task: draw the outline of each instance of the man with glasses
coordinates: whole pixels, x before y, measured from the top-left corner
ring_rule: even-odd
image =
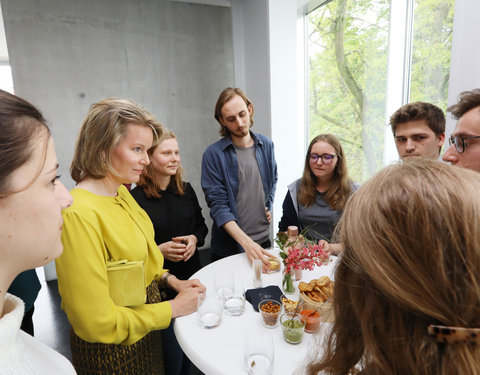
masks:
[[[445,138],[445,117],[443,111],[433,104],[421,102],[415,102],[404,105],[400,108],[391,116],[390,121],[398,153],[402,160],[413,158],[422,157],[435,160],[439,158],[440,154]]]
[[[220,124],[221,139],[208,147],[203,155],[201,181],[207,204],[210,208],[210,214],[213,220],[211,245],[212,253],[212,261],[231,255],[245,251],[249,260],[261,259],[267,268],[270,264],[266,258],[269,254],[263,249],[271,247],[270,232],[271,211],[277,180],[277,169],[274,153],[273,142],[267,136],[251,132],[254,111],[253,104],[239,88],[227,88],[220,94],[215,107],[215,118]]]
[[[447,110],[452,113],[453,117],[458,120],[454,131],[449,139],[450,146],[444,154],[442,160],[449,162],[453,165],[469,169],[480,172],[480,89],[472,89],[474,90],[462,92],[459,97],[457,104],[450,106]]]

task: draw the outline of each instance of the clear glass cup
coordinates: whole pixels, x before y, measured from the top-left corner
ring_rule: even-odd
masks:
[[[225,295],[224,304],[225,312],[230,315],[237,316],[243,314],[245,307],[245,290],[242,284],[238,282],[235,282],[233,292],[230,294]]]
[[[259,259],[253,259],[252,265],[253,273],[253,284],[254,288],[261,288],[262,286],[262,274],[263,262]]]
[[[218,298],[215,295],[207,293],[203,293],[198,296],[197,312],[199,323],[202,327],[207,328],[213,328],[221,324],[222,318],[222,305]]]
[[[262,318],[263,325],[268,328],[273,328],[277,327],[278,323],[278,319],[281,313],[281,305],[278,301],[270,299],[260,301],[258,308]]]
[[[320,328],[321,320],[321,314],[322,312],[320,308],[316,308],[318,309],[302,309],[300,313],[301,315],[305,317],[305,332],[309,333],[313,333],[317,332]]]
[[[253,375],[268,375],[272,374],[273,369],[274,349],[272,336],[267,332],[255,329],[247,331],[245,337],[245,363],[248,374]]]
[[[215,271],[214,276],[214,286],[216,297],[222,301],[225,301],[226,297],[231,295],[234,290],[234,281],[233,274],[231,270],[226,269],[222,270]]]
[[[279,258],[272,256],[268,258],[269,264],[270,262],[270,267],[267,273],[275,273],[280,271],[281,267],[281,262]]]
[[[280,318],[280,322],[282,329],[283,335],[286,342],[293,344],[297,344],[301,342],[303,338],[303,335],[306,321],[304,317],[300,314],[294,314],[284,313]]]
[[[292,313],[299,312],[303,309],[302,304],[302,303],[299,299],[294,296],[289,296],[290,298],[282,294],[281,299],[281,300],[284,312],[287,313]]]

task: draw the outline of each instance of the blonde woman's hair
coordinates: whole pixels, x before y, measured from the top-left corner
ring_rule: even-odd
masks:
[[[92,104],[81,126],[80,132],[78,137],[70,170],[71,175],[74,181],[79,182],[88,177],[99,179],[105,177],[109,172],[115,175],[118,173],[112,168],[110,157],[111,152],[125,135],[129,124],[142,125],[152,129],[154,141],[162,134],[162,125],[154,118],[152,114],[142,107],[131,100],[120,98],[108,98]]]
[[[352,183],[348,176],[347,165],[342,146],[338,138],[331,134],[319,134],[311,141],[306,154],[303,174],[300,185],[298,196],[298,202],[306,208],[314,204],[316,198],[317,192],[316,186],[317,178],[313,173],[310,164],[310,155],[313,145],[319,141],[323,141],[331,145],[335,150],[337,162],[329,189],[325,193],[323,198],[332,210],[342,210],[348,198],[352,193]]]
[[[149,165],[145,167],[137,185],[142,187],[147,197],[161,198],[160,189],[155,177],[156,172],[152,162]],[[184,194],[183,170],[180,164],[175,175],[171,176],[169,186],[173,187],[176,194],[180,195]],[[166,139],[176,139],[175,133],[169,129],[163,128],[163,132],[162,134],[148,151],[150,159],[158,146]]]
[[[335,274],[334,303],[335,321],[322,358],[308,365],[308,373],[347,374],[356,373],[355,366],[359,363],[363,368],[362,374],[466,375],[480,373],[480,347],[466,343],[445,344],[437,342],[427,333],[428,325],[467,327],[480,327],[480,200],[477,195],[480,190],[480,174],[436,161],[426,160],[416,160],[385,168],[366,183],[348,200],[339,225],[340,236],[344,251]]]

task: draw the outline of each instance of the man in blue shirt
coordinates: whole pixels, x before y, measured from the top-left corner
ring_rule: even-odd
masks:
[[[277,169],[274,153],[273,142],[266,136],[253,133],[250,129],[253,124],[254,106],[239,88],[227,88],[220,95],[215,106],[215,117],[221,126],[220,133],[223,138],[208,147],[202,158],[202,173],[201,182],[213,221],[211,246],[212,250],[212,261],[231,255],[245,251],[249,260],[261,259],[267,268],[270,264],[266,258],[269,254],[263,249],[271,246],[269,225],[271,220],[271,212],[277,180]]]

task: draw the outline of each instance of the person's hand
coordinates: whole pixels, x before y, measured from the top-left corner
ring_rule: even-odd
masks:
[[[186,245],[186,247],[185,251],[183,255],[183,261],[185,262],[189,260],[193,255],[196,250],[196,246],[198,241],[196,236],[192,234],[190,235],[184,236],[180,236],[172,238],[172,241],[179,243],[182,243]]]
[[[234,238],[237,242],[244,250],[250,263],[252,263],[253,259],[262,259],[264,271],[270,269],[270,263],[267,258],[272,255],[269,253],[254,241],[244,232],[241,229],[235,221],[229,221],[222,226],[228,234]]]
[[[184,254],[186,250],[187,246],[186,244],[179,242],[172,241],[168,241],[158,245],[159,250],[163,253],[164,258],[174,262],[178,262],[184,259]]]
[[[172,314],[172,319],[181,316],[187,315],[192,313],[197,310],[198,296],[203,293],[205,293],[205,288],[195,287],[190,287],[180,291],[174,299],[169,301],[171,306]]]
[[[206,291],[206,287],[197,279],[187,280],[179,280],[178,278],[171,276],[168,281],[170,287],[179,293],[189,288],[199,288],[201,292],[205,292]]]
[[[268,223],[271,223],[271,212],[267,209],[269,208],[265,207],[266,216]]]
[[[270,263],[267,258],[273,255],[271,254],[254,241],[250,239],[248,243],[242,246],[245,252],[250,263],[252,263],[254,259],[258,259],[262,260],[263,266],[263,270],[266,271],[270,269]]]
[[[342,247],[341,243],[331,244],[333,243],[328,243],[328,242],[324,240],[320,240],[319,243],[319,245],[329,256],[332,255],[338,256],[342,251]]]

